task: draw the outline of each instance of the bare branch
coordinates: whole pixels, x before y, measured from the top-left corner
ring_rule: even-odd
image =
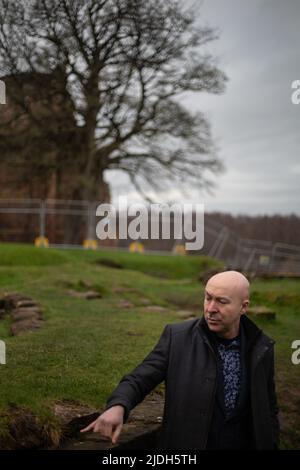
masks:
[[[143,184],[157,187],[165,185],[167,180],[186,181],[199,187],[207,181],[206,174],[214,174],[221,170],[214,147],[208,123],[202,113],[192,113],[181,105],[178,97],[187,92],[223,92],[226,79],[209,54],[202,54],[203,47],[218,36],[216,32],[206,27],[195,26],[196,11],[186,9],[176,0],[74,0],[32,0],[28,2],[14,2],[0,0],[0,66],[4,76],[18,84],[18,92],[11,99],[31,123],[32,133],[28,137],[26,159],[30,153],[29,149],[36,144],[33,136],[35,131],[45,141],[39,148],[49,147],[56,156],[49,158],[49,167],[55,163],[63,174],[68,174],[72,148],[72,167],[77,174],[75,189],[77,194],[87,199],[95,197],[104,171],[117,168],[128,173],[141,190]],[[26,88],[22,85],[24,71],[33,78],[40,75],[49,77],[35,98],[39,106],[28,105]],[[53,83],[60,82],[61,102],[57,105]],[[56,125],[50,116],[55,107]],[[5,145],[9,153],[9,140],[5,140]],[[20,133],[18,149],[23,142]]]

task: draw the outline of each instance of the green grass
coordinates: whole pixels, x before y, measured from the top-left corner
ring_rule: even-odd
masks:
[[[53,250],[40,250],[34,247],[27,245],[14,244],[10,244],[6,243],[1,245],[0,250],[0,267],[5,266],[37,266],[58,265],[64,263],[66,259],[63,253],[57,251],[53,252]]]
[[[13,337],[9,333],[10,322],[8,318],[0,321],[0,339],[5,340],[7,352],[7,365],[1,365],[0,424],[2,435],[7,430],[9,406],[15,404],[30,410],[43,422],[55,428],[59,426],[53,415],[54,403],[63,399],[74,400],[93,407],[102,408],[107,398],[124,374],[131,370],[142,360],[157,341],[165,324],[180,321],[176,315],[178,309],[190,309],[201,315],[203,296],[203,288],[197,279],[202,271],[216,267],[217,263],[205,257],[187,256],[163,256],[111,251],[90,251],[68,250],[62,251],[18,245],[0,244],[0,293],[16,292],[31,296],[42,305],[45,322],[40,330]],[[291,342],[295,339],[300,339],[300,282],[296,280],[279,281],[254,281],[252,289],[253,303],[268,305],[276,309],[277,316],[274,322],[259,322],[264,330],[276,340],[277,382],[283,422],[282,444],[284,448],[300,448],[299,387],[300,366],[291,365]],[[68,296],[67,291],[71,288],[79,291],[84,289],[84,282],[102,294],[102,299],[88,300]],[[153,313],[143,307],[145,297],[152,304],[168,307],[165,312]],[[123,269],[108,268],[96,262],[102,259],[111,259],[121,264]],[[120,308],[119,303],[123,298],[131,301],[135,306],[128,309]]]
[[[93,252],[85,252],[81,251],[78,253],[68,252],[69,259],[74,259],[74,254],[77,259],[89,260],[101,266],[101,260],[110,260],[117,261],[124,269],[138,271],[156,277],[167,279],[186,279],[196,278],[201,271],[220,266],[219,262],[204,256],[190,256],[187,264],[186,258],[182,256],[167,255],[145,254],[130,253],[123,251],[104,251],[97,255]]]

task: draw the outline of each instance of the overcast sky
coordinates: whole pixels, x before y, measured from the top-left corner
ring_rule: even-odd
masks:
[[[300,80],[300,0],[205,0],[199,1],[200,21],[220,30],[220,39],[210,44],[209,50],[219,58],[219,66],[229,77],[225,94],[221,95],[198,94],[186,101],[188,105],[205,113],[211,124],[214,137],[219,149],[219,155],[226,167],[226,172],[217,179],[217,187],[212,195],[200,194],[196,191],[190,192],[186,202],[204,202],[206,211],[218,210],[224,212],[252,214],[296,213],[300,215],[300,105],[291,104],[291,83],[296,79]],[[107,180],[111,182],[114,202],[119,195],[128,195],[130,201],[138,199],[132,190],[124,182],[119,173],[107,174]],[[160,195],[161,201],[168,198],[180,200],[180,196],[174,190],[171,195]]]

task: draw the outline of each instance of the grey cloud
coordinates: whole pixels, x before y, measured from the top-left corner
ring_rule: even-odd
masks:
[[[186,97],[185,104],[195,110],[205,111],[209,119],[220,150],[220,155],[227,167],[227,172],[216,180],[218,187],[213,196],[205,195],[204,200],[208,209],[229,211],[235,213],[300,213],[299,157],[300,151],[300,105],[291,104],[291,84],[293,80],[300,79],[300,62],[299,58],[300,36],[300,0],[294,0],[243,0],[205,0],[201,8],[201,20],[220,29],[220,39],[209,46],[210,50],[219,57],[220,67],[228,74],[229,80],[226,94],[217,96],[204,94]],[[190,192],[191,202],[199,201],[204,196],[194,191]]]

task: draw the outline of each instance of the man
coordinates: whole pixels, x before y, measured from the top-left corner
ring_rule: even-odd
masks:
[[[158,447],[164,449],[277,449],[279,430],[274,380],[274,343],[251,321],[245,315],[249,302],[249,283],[241,273],[234,271],[226,271],[211,277],[205,288],[204,313],[203,318],[166,326],[157,344],[150,354],[129,374],[124,376],[108,400],[106,411],[82,431],[100,432],[111,439],[113,444],[117,442],[123,423],[127,421],[130,411],[157,385],[164,380],[166,385],[163,424]]]

